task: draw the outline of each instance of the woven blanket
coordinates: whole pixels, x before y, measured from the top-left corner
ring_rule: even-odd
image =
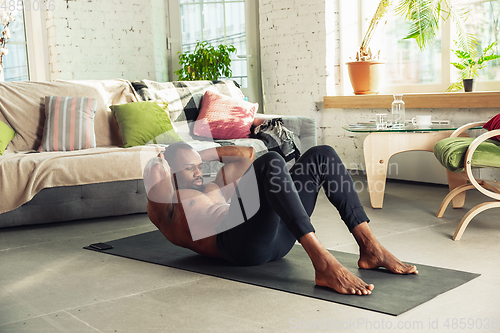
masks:
[[[204,93],[209,89],[218,93],[226,95],[233,98],[242,99],[245,97],[234,80],[218,81],[186,81],[158,82],[147,80],[141,81],[132,81],[131,83],[137,93],[139,98],[144,101],[153,100],[160,100],[168,102],[168,107],[170,119],[174,122],[185,121],[191,122],[197,119],[199,110]]]

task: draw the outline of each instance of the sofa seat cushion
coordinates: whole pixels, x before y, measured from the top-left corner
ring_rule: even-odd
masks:
[[[475,138],[463,137],[454,137],[441,140],[434,145],[434,154],[440,163],[447,169],[453,172],[462,172],[464,169],[465,156],[468,148]],[[496,167],[500,168],[500,142],[489,139],[479,145],[472,158],[472,167]]]
[[[147,161],[158,154],[158,148],[147,146],[139,146],[130,148],[106,147],[64,152],[22,153],[7,153],[0,157],[0,214],[14,209],[29,201],[42,189],[63,186],[70,186],[118,181],[142,179],[142,170]]]

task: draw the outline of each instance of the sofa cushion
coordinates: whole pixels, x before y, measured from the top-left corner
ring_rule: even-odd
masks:
[[[118,123],[124,147],[126,148],[143,145],[151,141],[156,144],[169,144],[174,142],[183,141],[177,134],[172,126],[167,107],[163,108],[157,103],[153,101],[144,101],[110,106],[112,112]]]
[[[94,98],[76,97],[50,96],[45,96],[45,110],[46,114],[44,130],[42,140],[39,151],[68,151],[84,149],[95,148],[96,144],[94,126],[94,119],[97,106],[97,102]]]
[[[0,155],[2,155],[5,150],[7,146],[14,137],[15,135],[15,131],[11,129],[8,125],[1,121],[0,122]]]
[[[475,138],[463,137],[453,137],[444,139],[437,142],[434,147],[434,154],[440,163],[447,169],[454,172],[460,172],[464,170],[464,163],[467,150],[470,145]],[[487,166],[492,167],[500,167],[500,143],[497,141],[488,139],[478,146],[472,158],[472,167],[483,167]]]
[[[500,114],[497,114],[497,115],[491,118],[487,123],[483,125],[483,128],[487,129],[489,131],[493,130],[500,129]],[[491,138],[492,139],[500,141],[500,136],[496,136]]]
[[[231,139],[248,138],[250,134],[250,129],[253,123],[254,117],[258,107],[258,103],[251,103],[240,99],[236,99],[225,96],[207,89],[204,95],[198,117],[194,126],[193,133],[198,136],[220,139]]]
[[[120,104],[137,101],[136,96],[128,80],[92,80],[70,81],[41,82],[27,81],[0,82],[0,95],[2,99],[0,106],[0,120],[8,124],[17,133],[6,151],[20,151],[35,150],[39,148],[45,123],[45,96],[60,96],[89,97],[97,99],[97,107],[94,124],[97,147],[108,146],[118,146],[122,144],[117,124],[109,109],[110,104]]]
[[[197,119],[201,101],[205,92],[209,89],[228,96],[234,98],[243,100],[244,96],[236,82],[232,80],[220,81],[186,81],[158,82],[146,80],[140,81],[131,81],[131,83],[137,93],[139,99],[144,101],[151,100],[163,100],[168,102],[170,119],[174,122],[185,121],[191,122]]]

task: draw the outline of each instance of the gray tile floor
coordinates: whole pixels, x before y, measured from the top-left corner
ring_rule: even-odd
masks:
[[[139,215],[6,229],[0,230],[0,332],[199,332],[314,331],[314,324],[317,331],[358,332],[461,332],[500,332],[500,255],[500,237],[499,209],[494,209],[477,216],[465,231],[462,241],[454,242],[451,237],[462,215],[482,199],[479,193],[470,192],[464,210],[447,210],[443,219],[437,219],[434,214],[447,191],[446,186],[393,181],[388,181],[383,210],[371,210],[364,177],[355,177],[362,201],[371,219],[371,228],[385,246],[402,260],[483,274],[478,278],[397,317],[390,316],[360,309],[170,268],[87,251],[81,248],[91,243],[110,240],[154,230],[146,215]],[[327,199],[321,195],[313,217],[318,236],[328,248],[357,254],[357,246]]]

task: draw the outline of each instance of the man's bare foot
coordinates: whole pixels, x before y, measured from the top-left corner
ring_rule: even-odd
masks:
[[[416,266],[407,264],[402,262],[398,259],[384,247],[380,243],[375,237],[369,227],[367,222],[363,222],[357,226],[352,231],[352,233],[360,247],[360,257],[358,261],[358,266],[363,269],[372,269],[380,267],[383,267],[396,274],[419,274]]]
[[[313,231],[304,235],[300,240],[300,242],[310,257],[315,270],[315,281],[317,285],[331,288],[342,294],[369,295],[374,288],[373,284],[367,284],[344,267],[337,260],[320,242]]]
[[[342,294],[365,295],[369,295],[374,288],[374,284],[368,284],[356,276],[339,263],[335,257],[329,253],[320,262],[316,262],[314,266],[315,268],[315,280],[317,285],[331,288]]]
[[[358,267],[365,269],[372,269],[380,267],[383,267],[394,273],[399,274],[419,274],[416,266],[408,264],[402,262],[386,249],[382,245],[378,244],[378,245],[371,246],[366,248],[360,247],[360,258],[358,261]]]

